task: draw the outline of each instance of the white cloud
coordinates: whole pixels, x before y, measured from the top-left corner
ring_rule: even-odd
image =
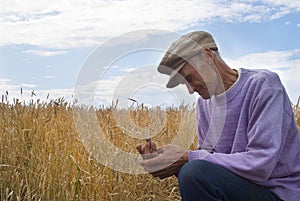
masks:
[[[31,54],[41,56],[47,57],[50,56],[54,56],[64,54],[68,52],[66,51],[55,51],[39,50],[25,50],[27,51],[23,51],[23,53]]]
[[[126,69],[121,69],[121,71],[126,72],[131,72],[135,70],[135,68],[124,68]]]
[[[11,81],[10,79],[0,79],[0,84],[5,84]]]
[[[300,23],[299,24],[298,22],[297,27],[300,27]]]
[[[123,76],[112,76],[106,79],[91,82],[83,86],[78,86],[77,91],[78,90],[82,99],[82,103],[90,103],[98,105],[105,104],[110,105],[112,101],[122,97],[126,102],[129,97],[136,99],[140,102],[151,105],[172,104],[169,100],[182,102],[187,94],[182,93],[188,91],[183,87],[177,91],[168,91],[164,88],[169,76],[158,74],[154,68],[148,67],[144,67],[148,69],[139,71],[136,69],[132,69]],[[294,49],[296,50],[282,51],[272,51],[248,54],[237,58],[223,58],[230,67],[235,68],[265,69],[269,69],[278,73],[293,103],[296,103],[297,99],[300,95],[300,78],[300,49]],[[32,98],[45,100],[49,93],[51,99],[62,97],[64,97],[71,102],[72,100],[73,89],[55,89],[39,90],[35,84],[30,84],[26,83],[22,84],[23,90],[23,95],[21,96],[20,90],[21,86],[15,84],[9,79],[0,79],[0,95],[4,95],[8,90],[10,98],[18,98],[21,100],[30,100],[32,90],[34,89],[37,95]]]
[[[5,31],[0,31],[0,45],[15,44],[27,44],[50,49],[57,48],[65,49],[74,47],[93,46],[101,43],[108,38],[130,31],[142,29],[161,29],[171,31],[178,31],[190,28],[197,23],[215,21],[238,22],[249,21],[253,22],[276,19],[295,10],[300,10],[299,1],[281,0],[273,1],[269,0],[259,1],[242,0],[230,1],[214,0],[210,1],[202,0],[190,0],[192,1],[179,0],[175,3],[171,0],[160,1],[160,0],[147,1],[133,0],[114,1],[98,0],[77,1],[65,0],[58,0],[37,2],[32,0],[26,1],[17,0],[15,1],[6,1],[2,0],[0,11],[0,29]],[[27,52],[46,56],[64,53],[47,51],[37,52]]]
[[[31,100],[35,101],[39,100],[41,102],[48,102],[52,100],[56,100],[60,98],[63,98],[66,102],[71,103],[75,102],[74,101],[73,95],[75,90],[71,89],[52,89],[42,90],[22,89],[22,94],[19,86],[11,85],[5,85],[5,88],[8,89],[8,94],[6,97],[6,92],[2,92],[0,95],[4,97],[4,102],[14,103],[12,102],[17,99],[21,102],[29,103]]]
[[[253,53],[242,56],[238,58],[232,59],[226,59],[227,62],[233,67],[237,67],[254,68],[258,69],[269,68],[274,68],[272,69],[281,68],[291,68],[296,67],[294,62],[298,60],[296,60],[290,59],[296,56],[300,57],[299,54],[300,54],[300,50],[296,49],[297,50],[283,51],[272,51],[257,53]]]
[[[283,6],[289,9],[293,9],[297,11],[300,11],[300,1],[296,0],[264,0],[260,1],[263,2],[267,3],[271,5],[279,6]]]
[[[52,79],[56,77],[50,75],[46,75],[45,78],[48,79]]]
[[[10,91],[14,91],[19,90],[20,92],[20,86],[13,84],[12,84],[10,79],[0,79],[0,87],[1,91],[0,89],[1,94],[5,94],[7,90],[10,94]]]
[[[295,103],[300,95],[300,78],[299,80],[300,72],[300,49],[294,49],[296,50],[282,51],[273,51],[258,53],[249,54],[238,58],[232,59],[224,59],[229,66],[233,68],[240,68],[261,69],[268,69],[278,73],[280,77],[282,82],[286,88],[292,102]]]
[[[48,100],[54,100],[60,98],[64,98],[67,102],[71,103],[75,100],[73,100],[74,89],[70,88],[56,88],[51,89],[43,90],[38,90],[36,91],[37,97],[34,98],[40,98],[42,100],[46,101],[48,96]]]
[[[149,66],[145,67],[141,67],[133,69],[122,76],[111,76],[105,79],[87,82],[84,84],[78,84],[75,89],[75,96],[78,100],[79,104],[91,105],[92,104],[97,106],[102,105],[111,105],[113,101],[119,100],[118,106],[126,107],[132,104],[127,98],[132,98],[138,101],[139,104],[143,103],[144,104],[153,106],[172,105],[179,105],[184,102],[186,104],[192,105],[195,101],[195,97],[188,94],[187,89],[183,86],[171,90],[166,88],[165,85],[168,79],[168,76],[160,74],[152,67]]]
[[[21,86],[27,88],[35,88],[39,85],[35,84],[34,84],[22,83]]]
[[[42,102],[46,102],[51,100],[55,100],[60,98],[64,98],[67,102],[72,103],[74,100],[73,96],[74,92],[74,89],[46,89],[40,90],[42,89],[36,89],[37,85],[35,84],[23,83],[20,85],[15,84],[11,80],[7,79],[0,79],[0,97],[1,97],[0,101],[4,100],[4,102],[7,102],[12,103],[17,99],[21,102],[29,103],[32,100],[37,101],[38,99]]]

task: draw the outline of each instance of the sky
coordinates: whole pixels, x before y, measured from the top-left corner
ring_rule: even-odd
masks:
[[[295,105],[300,94],[300,45],[300,0],[209,0],[172,0],[151,0],[147,1],[137,0],[90,0],[82,1],[74,0],[28,1],[14,0],[10,1],[0,0],[1,4],[0,11],[0,96],[6,96],[11,103],[15,97],[24,102],[39,99],[43,101],[54,100],[61,97],[71,102],[78,98],[84,103],[109,105],[117,99],[124,105],[144,104],[149,105],[171,105],[195,100],[196,96],[189,96],[186,89],[180,87],[170,90],[164,87],[169,77],[157,73],[155,69],[165,50],[177,36],[196,30],[202,30],[210,32],[214,37],[223,58],[231,68],[268,69],[277,72],[292,102]],[[131,101],[127,98],[131,98],[137,101]],[[87,79],[92,86],[88,86]],[[88,101],[82,100],[87,97]]]

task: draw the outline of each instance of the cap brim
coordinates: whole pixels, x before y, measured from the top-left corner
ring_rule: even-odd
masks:
[[[183,83],[184,79],[184,77],[183,76],[179,74],[179,72],[183,67],[186,63],[187,62],[185,62],[180,65],[174,70],[172,72],[170,75],[169,81],[168,82],[166,86],[168,88],[173,88],[177,86],[181,83]]]

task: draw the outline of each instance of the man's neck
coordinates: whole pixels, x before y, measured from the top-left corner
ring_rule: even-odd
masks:
[[[238,77],[238,72],[235,70],[230,68],[226,63],[222,61],[218,61],[216,65],[218,69],[220,77],[221,77],[223,84],[223,86],[220,86],[219,93],[217,94],[220,94],[229,89],[236,81]]]

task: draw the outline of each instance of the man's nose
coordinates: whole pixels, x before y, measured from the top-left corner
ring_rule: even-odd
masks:
[[[186,83],[186,85],[190,94],[193,94],[194,92],[194,86],[190,85],[192,84]]]

